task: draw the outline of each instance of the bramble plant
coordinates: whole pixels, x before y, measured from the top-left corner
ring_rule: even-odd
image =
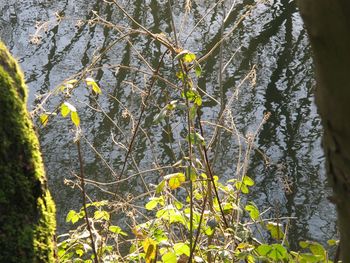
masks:
[[[51,95],[60,96],[60,102],[52,112],[44,111],[44,103],[40,104],[33,113],[41,111],[40,118],[42,126],[47,126],[59,111],[64,118],[69,116],[76,129],[76,140],[81,174],[75,176],[81,181],[79,186],[83,196],[83,207],[78,211],[71,210],[65,220],[73,225],[74,229],[58,237],[58,262],[161,262],[165,263],[192,262],[331,262],[326,248],[319,243],[308,241],[300,242],[301,251],[292,251],[289,247],[287,235],[289,222],[293,217],[268,218],[250,198],[249,193],[255,183],[252,175],[248,175],[249,158],[255,139],[261,127],[268,119],[270,114],[266,113],[257,131],[243,136],[237,133],[230,108],[235,97],[231,98],[226,105],[221,105],[222,110],[217,123],[213,124],[215,130],[212,140],[207,136],[203,126],[206,122],[201,119],[203,102],[208,98],[218,101],[199,88],[197,82],[203,73],[201,65],[213,50],[199,59],[194,52],[181,48],[175,34],[175,42],[165,35],[152,33],[135,20],[115,1],[105,1],[114,4],[137,26],[137,30],[131,28],[124,31],[122,37],[103,50],[88,67],[71,79],[64,82],[43,101],[46,102]],[[126,148],[125,160],[115,183],[115,192],[104,191],[112,196],[109,200],[93,201],[88,197],[85,187],[86,183],[98,186],[98,182],[85,178],[83,160],[80,147],[80,142],[82,130],[79,110],[72,101],[76,89],[84,82],[92,96],[102,96],[105,92],[92,77],[95,65],[112,46],[123,40],[127,34],[142,34],[163,47],[164,51],[160,57],[156,69],[147,64],[151,69],[146,88],[142,91],[140,96],[142,103],[140,114],[132,126],[132,135]],[[170,97],[164,98],[165,103],[153,118],[153,125],[167,125],[174,114],[184,120],[182,130],[185,134],[180,143],[183,148],[179,158],[169,167],[158,167],[153,170],[163,172],[156,184],[150,186],[145,182],[146,193],[141,197],[149,196],[143,207],[135,204],[137,198],[119,198],[119,184],[128,178],[123,178],[127,161],[132,151],[146,111],[151,109],[149,100],[157,81],[162,81],[171,86]],[[215,173],[209,153],[220,129],[237,136],[239,144],[245,143],[245,152],[237,161],[237,171],[233,178],[226,179]],[[121,27],[103,19],[95,12],[95,17],[88,23],[114,27],[120,34]],[[175,65],[168,79],[176,79],[176,85],[161,75],[161,68],[167,62]],[[122,212],[128,217],[127,224],[118,226],[114,217]],[[255,77],[255,65],[241,83]],[[241,23],[254,6],[250,6],[238,21]],[[337,245],[337,241],[331,240],[327,243],[331,247]],[[219,48],[224,38],[213,47]],[[124,69],[135,70],[125,65]],[[243,152],[242,144],[239,151]],[[131,111],[126,110],[127,116]],[[142,56],[141,60],[146,61]]]

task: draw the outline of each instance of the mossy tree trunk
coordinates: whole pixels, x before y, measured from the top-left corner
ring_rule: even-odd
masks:
[[[0,262],[8,263],[17,262],[54,262],[55,213],[55,207],[48,190],[38,140],[34,131],[32,123],[26,109],[27,92],[23,76],[16,62],[11,56],[4,45],[0,41]]]
[[[336,205],[338,214],[338,223],[341,243],[340,244],[343,262],[350,262],[350,0],[299,0],[298,4],[309,35],[313,51],[317,82],[316,99],[320,114],[322,118],[324,130],[324,148],[327,160],[327,171],[329,180],[332,185],[334,192],[333,199]]]

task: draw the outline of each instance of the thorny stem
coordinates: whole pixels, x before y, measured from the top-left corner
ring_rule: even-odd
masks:
[[[82,158],[80,143],[80,139],[77,139],[76,143],[77,145],[79,162],[80,170],[81,187],[82,191],[83,199],[83,207],[85,215],[85,219],[89,233],[91,244],[92,249],[95,259],[94,257],[94,262],[97,263],[99,263],[99,261],[93,237],[93,235],[90,224],[87,211],[87,204],[86,195],[85,182],[84,177],[85,179],[84,169],[83,156]]]

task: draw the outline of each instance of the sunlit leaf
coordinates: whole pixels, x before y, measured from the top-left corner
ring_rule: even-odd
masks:
[[[176,255],[181,256],[179,255],[185,254],[187,256],[191,255],[190,254],[190,248],[187,244],[183,243],[176,243],[175,245],[174,243],[174,248]]]
[[[189,63],[193,62],[196,58],[196,55],[190,52],[187,53],[183,55],[183,60],[185,63]]]
[[[98,210],[94,212],[94,219],[98,220],[101,219],[108,221],[110,218],[110,214],[106,211],[103,210],[101,211]]]
[[[92,90],[97,94],[101,94],[102,92],[100,88],[97,84],[98,83],[93,83],[92,86]]]
[[[118,226],[113,226],[113,225],[109,227],[109,231],[113,232],[113,233],[122,235],[127,236],[127,233],[123,232],[121,228]]]
[[[67,215],[66,218],[66,222],[70,222],[75,215],[77,214],[76,211],[72,210],[70,210]]]
[[[170,174],[164,177],[167,180],[169,180],[168,184],[170,188],[171,189],[173,190],[181,186],[182,183],[185,182],[186,178],[184,174],[185,173],[173,173],[175,174]]]
[[[181,202],[174,200],[174,204],[177,209],[182,209],[183,205]]]
[[[62,104],[61,107],[61,113],[63,117],[65,117],[69,114],[70,110],[66,102]]]
[[[242,193],[247,194],[249,193],[249,190],[247,186],[243,183],[238,181],[238,182],[235,183],[235,185],[238,191],[239,189]]]
[[[90,77],[89,77],[85,79],[87,85],[92,87],[92,91],[93,90],[95,94],[100,94],[102,92],[100,88],[96,82],[95,81],[95,80]]]
[[[77,249],[75,252],[79,257],[83,256],[84,252],[85,251],[81,249]]]
[[[71,114],[71,119],[72,121],[75,125],[77,128],[80,124],[80,119],[78,113],[76,111],[72,111]]]
[[[158,202],[156,200],[153,200],[149,201],[147,204],[146,202],[145,208],[148,210],[152,210],[157,206]]]
[[[200,95],[196,96],[195,100],[194,101],[194,102],[197,106],[201,106],[202,104],[202,98]]]
[[[167,252],[169,253],[165,253],[162,257],[162,262],[165,263],[177,263],[177,261],[176,254],[172,252]]]
[[[272,250],[271,246],[266,244],[263,244],[261,245],[256,249],[259,254],[263,256],[265,256]]]
[[[245,175],[243,178],[243,183],[248,186],[253,186],[254,184],[254,180],[249,177],[250,176]]]
[[[66,222],[72,222],[72,224],[74,224],[81,218],[80,214],[79,214],[73,210],[70,210],[68,214],[67,213]]]
[[[152,263],[156,257],[157,244],[156,241],[150,238],[146,238],[142,243],[143,248],[145,252],[145,259],[146,263]]]

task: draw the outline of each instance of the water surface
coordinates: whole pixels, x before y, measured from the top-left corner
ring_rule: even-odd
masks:
[[[257,130],[265,113],[270,112],[271,117],[258,133],[250,161],[248,173],[258,183],[251,194],[254,200],[262,209],[271,207],[270,216],[291,216],[298,219],[292,220],[288,236],[293,247],[300,239],[311,239],[323,242],[335,235],[335,210],[326,198],[329,193],[324,172],[324,157],[320,142],[321,132],[320,120],[314,104],[313,91],[315,84],[308,40],[294,1],[276,0],[265,3],[256,3],[252,1],[223,1],[215,7],[213,1],[193,1],[191,12],[185,18],[183,1],[174,1],[172,11],[178,39],[182,47],[196,53],[198,57],[205,54],[226,34],[234,30],[203,65],[203,73],[198,82],[200,88],[224,104],[237,92],[237,88],[246,75],[255,67],[255,78],[245,82],[240,87],[231,109],[238,130],[243,137]],[[94,17],[93,10],[105,19],[121,26],[137,28],[118,8],[99,0],[91,1],[78,0],[50,1],[39,0],[23,1],[13,1],[0,2],[0,36],[20,62],[29,87],[29,108],[33,108],[40,98],[65,80],[88,66],[99,50],[103,50],[122,35],[115,29],[86,22]],[[86,176],[94,180],[110,182],[119,174],[126,152],[120,144],[127,145],[130,140],[132,125],[125,108],[137,119],[141,105],[140,91],[145,89],[150,75],[124,69],[116,69],[115,65],[122,65],[149,72],[149,67],[138,57],[138,51],[153,68],[158,64],[159,57],[166,49],[143,35],[132,35],[129,39],[133,46],[122,40],[110,49],[88,74],[96,79],[104,91],[101,96],[93,96],[82,84],[70,100],[78,109],[82,123],[82,129],[90,145],[84,140],[83,146]],[[165,166],[173,164],[180,155],[182,146],[177,142],[184,142],[184,117],[174,115],[168,122],[157,125],[152,124],[155,115],[166,102],[180,96],[177,92],[164,82],[158,81],[149,102],[150,108],[145,115],[132,155],[124,176],[152,168],[154,164]],[[74,179],[74,173],[78,173],[77,150],[72,141],[74,137],[73,128],[64,118],[57,117],[46,127],[39,131],[49,182],[57,205],[59,229],[66,229],[64,219],[68,210],[80,208],[81,202],[79,191],[64,184],[65,178]],[[152,0],[118,1],[140,23],[153,33],[164,33],[174,40],[168,1]],[[237,138],[223,131],[211,151],[210,157],[214,162],[214,172],[223,178],[232,178],[235,174],[239,149]],[[202,120],[216,122],[221,107],[208,96],[204,96]],[[122,186],[123,194],[145,192],[145,186],[140,176],[135,176]],[[173,62],[168,55],[161,74],[176,84]],[[145,173],[146,187],[159,180],[159,172]],[[235,29],[235,24],[247,10],[248,3],[255,7]],[[47,110],[53,110],[60,100],[53,98],[45,106]],[[91,197],[96,200],[104,195],[93,190]],[[213,131],[213,127],[207,124],[205,128],[209,138]],[[291,194],[283,187],[285,181],[290,181]],[[57,23],[57,16],[63,18]],[[37,37],[33,44],[33,36]]]

